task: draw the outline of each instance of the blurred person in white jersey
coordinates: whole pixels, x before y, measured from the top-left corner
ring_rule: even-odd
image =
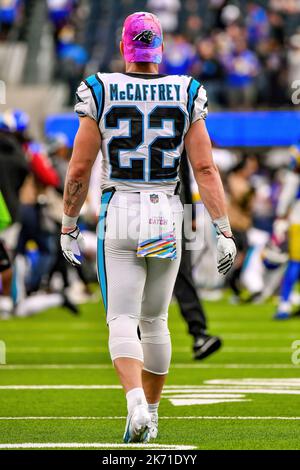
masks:
[[[75,110],[80,117],[80,126],[76,137],[65,185],[61,243],[64,256],[74,265],[80,264],[80,246],[82,239],[77,220],[88,191],[91,170],[100,148],[103,154],[100,185],[102,190],[101,207],[98,228],[98,251],[97,256],[98,274],[109,330],[109,351],[115,368],[126,394],[128,413],[123,442],[145,442],[157,436],[158,422],[158,407],[171,359],[171,344],[168,326],[168,311],[180,262],[183,208],[178,195],[180,161],[185,149],[192,166],[202,199],[214,223],[218,240],[218,271],[225,274],[233,264],[236,253],[236,249],[226,212],[223,188],[217,169],[213,162],[210,141],[204,121],[207,114],[207,98],[203,86],[191,77],[162,75],[158,73],[158,64],[162,61],[163,39],[159,19],[150,13],[137,12],[125,19],[120,48],[125,64],[125,73],[98,73],[85,79],[78,88]],[[139,326],[140,340],[137,331]]]

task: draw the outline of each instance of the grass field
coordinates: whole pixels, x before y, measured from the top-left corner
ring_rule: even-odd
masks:
[[[212,332],[221,335],[224,341],[223,349],[202,363],[191,360],[191,340],[186,333],[186,327],[179,315],[176,305],[172,305],[170,311],[170,325],[173,347],[173,360],[167,386],[160,407],[160,431],[158,439],[152,443],[165,449],[171,446],[204,449],[300,449],[300,365],[292,365],[292,341],[300,339],[299,320],[277,323],[272,320],[273,306],[232,306],[222,301],[206,304]],[[5,341],[7,349],[7,365],[0,366],[0,448],[111,448],[121,445],[126,411],[125,400],[111,365],[107,349],[107,333],[103,309],[96,304],[82,306],[82,314],[77,318],[71,317],[66,311],[56,309],[28,319],[17,319],[0,323],[0,340]]]

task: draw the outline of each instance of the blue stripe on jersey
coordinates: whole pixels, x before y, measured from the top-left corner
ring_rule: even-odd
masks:
[[[88,77],[85,81],[85,82],[89,88],[90,88],[94,98],[97,110],[97,117],[98,123],[100,119],[103,111],[104,103],[104,87],[103,83],[97,74]]]
[[[189,84],[188,89],[188,104],[187,106],[190,119],[191,121],[194,104],[195,100],[198,94],[199,89],[201,85],[198,81],[192,78]]]
[[[104,246],[105,238],[106,220],[108,205],[113,195],[113,191],[103,193],[101,200],[101,209],[100,213],[98,226],[97,247],[97,266],[98,278],[101,290],[104,306],[107,312],[107,283],[105,261],[105,248]]]

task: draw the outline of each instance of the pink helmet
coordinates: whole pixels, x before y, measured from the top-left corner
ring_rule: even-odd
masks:
[[[125,19],[122,35],[122,39],[124,46],[124,57],[126,62],[142,62],[161,63],[162,59],[162,50],[163,36],[160,21],[155,15],[147,12],[136,12]]]

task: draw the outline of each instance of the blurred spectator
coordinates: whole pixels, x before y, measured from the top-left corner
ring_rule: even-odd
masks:
[[[180,0],[148,0],[146,9],[152,12],[157,15],[160,20],[162,27],[163,31],[166,33],[174,32],[178,26],[178,13],[181,7],[181,3]]]
[[[17,140],[11,133],[12,127],[16,132],[16,122],[13,114],[10,110],[0,115],[0,189],[11,217],[12,223],[19,221],[20,213],[20,205],[19,192],[29,171],[27,162],[24,151],[21,144]]]
[[[300,33],[293,35],[290,39],[290,48],[288,52],[288,80],[290,86],[295,80],[299,80],[300,76]]]
[[[210,28],[222,28],[224,25],[221,19],[222,10],[225,4],[226,4],[226,0],[210,0],[208,1],[209,11],[209,20],[210,18],[209,24]]]
[[[19,231],[19,223],[21,219],[20,208],[20,190],[28,173],[28,166],[24,152],[20,144],[11,133],[11,128],[16,129],[16,119],[12,112],[8,111],[0,116],[0,184],[1,206],[1,216],[5,216],[6,221],[1,220],[1,237],[5,242],[5,252],[7,249],[11,256],[15,247]],[[10,296],[13,276],[13,272],[10,267],[1,274],[0,305],[0,318],[8,318],[13,310],[13,302]]]
[[[22,6],[23,0],[0,0],[0,39],[6,39],[10,31],[13,27],[20,19],[21,14],[22,10]]]
[[[66,23],[70,16],[73,10],[76,0],[47,0],[49,14],[51,21],[55,24],[56,28],[58,28],[62,25]]]
[[[268,13],[270,29],[270,36],[276,40],[282,45],[284,44],[284,21],[283,16],[272,10],[271,9]]]
[[[38,255],[34,264],[34,268],[27,280],[26,285],[27,295],[39,290],[43,278],[49,271],[52,265],[55,254],[55,246],[54,242],[57,231],[57,227],[49,213],[46,192],[47,187],[57,188],[59,184],[59,177],[52,165],[45,152],[45,148],[39,144],[30,140],[21,135],[24,140],[23,147],[31,170],[31,174],[27,178],[23,186],[20,197],[22,202],[21,209],[21,229],[16,249],[16,253],[25,256],[27,251],[28,242],[34,242],[39,251]]]
[[[188,40],[192,43],[196,43],[199,37],[199,36],[203,34],[202,30],[203,24],[203,22],[200,16],[196,15],[190,15],[192,16],[188,16],[188,17],[185,24],[185,33]]]
[[[269,35],[270,28],[269,23],[269,19],[266,10],[253,2],[249,2],[247,5],[247,14],[246,19],[247,35],[249,46],[252,48],[256,47],[259,43],[261,41],[267,38]]]
[[[84,72],[84,68],[88,60],[88,55],[84,47],[76,42],[75,37],[75,29],[70,25],[66,25],[61,30],[58,37],[58,43],[59,73],[61,79],[68,83],[69,87],[69,95],[67,101],[67,105],[73,105],[76,90]]]
[[[58,188],[61,193],[63,193],[65,179],[66,175],[71,152],[68,146],[68,139],[66,135],[62,133],[58,133],[50,136],[48,144],[48,153],[54,167],[59,177],[60,181]]]
[[[226,77],[228,97],[228,103],[231,108],[248,108],[255,103],[256,95],[255,78],[259,72],[259,62],[255,53],[248,49],[245,38],[241,38],[236,40],[232,51],[233,52],[222,58],[226,73]]]
[[[258,168],[258,163],[256,157],[252,156],[247,158],[244,157],[231,171],[226,180],[229,198],[228,209],[228,213],[232,229],[236,242],[238,250],[238,255],[234,266],[229,275],[229,284],[234,294],[234,299],[238,302],[241,291],[240,278],[244,262],[248,247],[247,232],[250,228],[252,224],[252,208],[254,193],[254,189],[251,183],[251,178]]]
[[[274,37],[260,42],[257,49],[262,67],[262,72],[257,79],[258,83],[258,93],[261,93],[258,97],[258,102],[269,107],[276,107],[284,105],[288,99],[286,86],[287,76],[287,60],[285,52],[281,47],[278,41]]]
[[[224,75],[223,67],[218,60],[217,55],[217,51],[215,43],[212,39],[206,39],[198,41],[197,46],[197,51],[199,55],[198,73],[197,74],[200,82],[204,84],[208,94],[209,98],[209,102],[214,104],[222,101],[222,93],[223,89],[222,82]],[[194,73],[196,70],[196,65],[194,68]]]
[[[165,47],[162,64],[160,68],[161,73],[170,74],[191,74],[192,68],[196,61],[196,54],[195,49],[186,39],[182,34],[178,34],[174,36],[168,36],[165,40]]]
[[[226,26],[237,23],[239,21],[241,14],[240,10],[236,5],[230,4],[225,6],[224,7],[221,11],[220,18],[220,19],[224,27],[225,26]]]

